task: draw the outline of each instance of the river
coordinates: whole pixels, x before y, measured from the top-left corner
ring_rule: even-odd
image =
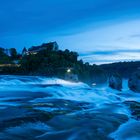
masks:
[[[123,91],[117,91],[109,88],[107,84],[91,87],[81,82],[75,83],[70,82],[56,78],[50,78],[35,76],[5,76],[1,75],[0,78],[0,140],[140,140],[140,94],[130,91],[127,87],[127,80],[124,80],[124,87]]]

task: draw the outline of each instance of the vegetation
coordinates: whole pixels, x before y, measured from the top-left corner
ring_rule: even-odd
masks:
[[[3,54],[5,56],[1,59],[2,63],[1,64],[9,63],[13,65],[2,67],[1,66],[0,73],[3,74],[12,74],[31,75],[42,75],[52,77],[52,76],[56,77],[65,78],[65,74],[67,73],[67,69],[71,69],[71,73],[78,75],[80,81],[82,81],[92,84],[90,83],[96,82],[100,83],[105,81],[106,80],[106,76],[104,72],[99,66],[95,65],[90,65],[89,63],[85,63],[81,60],[78,60],[78,55],[76,52],[70,51],[67,49],[63,51],[61,50],[53,50],[52,48],[38,51],[36,54],[32,54],[30,53],[27,55],[18,55],[16,49],[12,48],[11,50],[10,48],[10,56]],[[18,60],[18,64],[16,65],[15,66],[13,61]],[[6,59],[6,58],[9,60],[8,62]],[[2,52],[4,52],[3,49]]]
[[[125,78],[129,78],[133,72],[134,72],[138,69],[140,69],[140,61],[134,61],[136,62],[131,61],[133,62],[121,62],[109,64],[100,65],[101,68],[105,71],[107,75],[112,75],[114,73],[118,73],[121,77]]]
[[[67,71],[67,69],[71,69],[71,72],[78,75],[79,79],[80,80],[86,82],[91,83],[94,81],[103,82],[106,78],[103,71],[97,66],[95,65],[90,65],[86,63],[84,64],[82,60],[78,60],[78,55],[76,52],[72,52],[68,50],[62,51],[61,50],[57,51],[52,51],[44,50],[34,55],[26,55],[22,58],[20,62],[22,71],[22,73],[26,74],[37,75],[56,76],[62,78],[64,78]],[[100,80],[98,80],[97,76],[100,76],[98,75],[103,76],[101,77],[105,79]]]
[[[10,51],[10,55],[12,60],[18,59],[18,55],[16,49],[15,48],[11,48]]]
[[[67,75],[67,71],[69,68],[71,73],[77,75],[80,81],[84,81],[84,82],[92,84],[93,83],[102,83],[106,81],[109,76],[115,73],[118,73],[121,77],[126,78],[130,77],[131,74],[138,69],[140,69],[140,61],[134,62],[123,62],[108,64],[106,64],[98,66],[94,64],[95,65],[90,65],[89,63],[85,63],[81,60],[78,60],[78,53],[76,52],[70,51],[67,49],[63,51],[58,49],[59,48],[53,48],[53,45],[50,43],[46,44],[43,44],[40,46],[35,47],[35,46],[28,49],[28,51],[25,47],[22,52],[22,54],[18,54],[15,48],[8,49],[0,48],[0,74],[5,74],[36,75],[44,75],[44,76],[65,78],[66,73]],[[41,49],[35,53],[30,53],[31,52],[37,49],[37,48]],[[30,52],[26,54],[26,51]],[[44,49],[40,50],[42,49],[40,48],[46,48]]]

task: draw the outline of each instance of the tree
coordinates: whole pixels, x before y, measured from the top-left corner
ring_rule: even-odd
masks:
[[[22,51],[22,56],[24,56],[25,55],[27,51],[26,47],[24,47]]]
[[[10,54],[12,59],[17,59],[17,52],[15,48],[11,48],[10,50]]]
[[[0,57],[5,56],[4,49],[5,48],[1,48],[0,46]]]

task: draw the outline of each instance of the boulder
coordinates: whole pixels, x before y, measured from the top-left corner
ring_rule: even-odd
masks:
[[[122,79],[118,74],[114,74],[110,76],[109,79],[109,87],[110,87],[117,90],[121,91],[122,89]]]
[[[140,70],[132,74],[128,81],[128,86],[130,89],[131,90],[135,92],[139,92],[140,94]]]

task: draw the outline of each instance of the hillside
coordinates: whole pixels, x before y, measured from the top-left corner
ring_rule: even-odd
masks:
[[[55,42],[51,42],[53,43],[45,43],[39,46],[34,46],[28,49],[24,48],[22,52],[22,54],[18,54],[19,57],[14,56],[16,57],[9,56],[3,52],[2,53],[8,57],[9,61],[9,63],[7,62],[2,62],[6,65],[1,64],[0,70],[0,74],[15,75],[37,75],[41,76],[41,75],[49,77],[58,77],[64,79],[67,77],[67,79],[77,79],[81,81],[85,82],[89,84],[96,83],[102,83],[106,81],[107,79],[105,73],[99,66],[95,65],[90,65],[89,63],[85,63],[81,60],[78,60],[78,53],[76,52],[71,51],[67,49],[63,51],[59,49],[57,43]],[[3,58],[2,57],[3,61],[7,59]],[[16,60],[16,65],[15,63]]]
[[[135,61],[137,62],[121,62],[109,64],[104,64],[99,66],[108,74],[106,75],[109,75],[113,73],[117,73],[123,77],[123,78],[127,78],[131,76],[130,75],[138,69],[140,68],[140,61]]]

